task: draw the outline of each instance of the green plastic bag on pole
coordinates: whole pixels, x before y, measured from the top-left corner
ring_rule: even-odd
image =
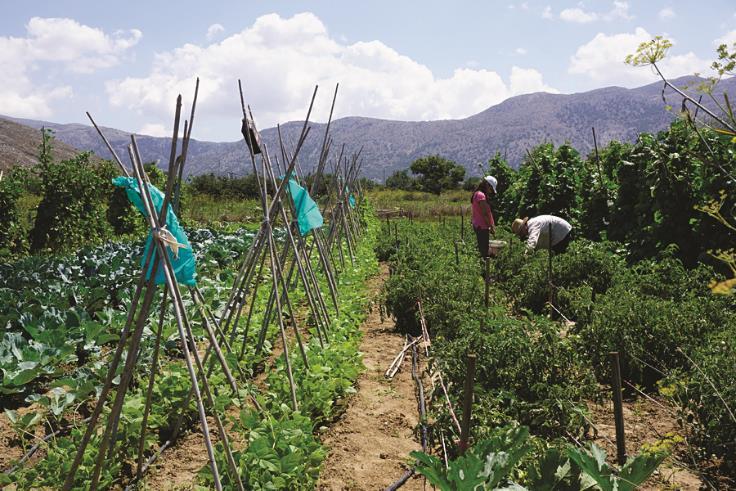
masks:
[[[172,208],[169,203],[166,216],[166,228],[180,245],[177,255],[167,246],[166,248],[175,273],[176,281],[187,286],[196,286],[196,262],[189,241]],[[136,179],[132,177],[126,177],[120,176],[112,180],[113,185],[125,189],[128,198],[141,213],[146,216],[145,209]],[[152,184],[148,183],[149,190],[156,212],[160,213],[164,198],[164,194]],[[154,280],[155,284],[161,284],[165,283],[163,264],[159,264]],[[144,266],[145,259],[152,244],[153,234],[149,232],[140,266]],[[146,275],[146,279],[150,279],[153,267],[152,260]]]
[[[299,185],[294,179],[290,179],[288,185],[288,189],[295,205],[300,234],[305,237],[311,229],[322,227],[324,220],[315,201],[309,195],[308,191]]]

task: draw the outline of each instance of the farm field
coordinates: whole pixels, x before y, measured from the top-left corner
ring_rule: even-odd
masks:
[[[3,475],[5,483],[22,490],[38,486],[56,488],[64,478],[85,421],[101,389],[111,353],[126,315],[139,266],[135,258],[142,253],[142,245],[121,243],[82,250],[70,256],[24,259],[2,266],[3,323],[7,325],[3,339],[3,468],[8,469],[43,437],[52,435],[26,463]],[[305,344],[307,360],[318,369],[307,371],[296,358],[292,367],[299,389],[297,397],[303,413],[293,413],[284,403],[289,399],[280,347],[273,324],[268,330],[262,353],[253,353],[257,331],[228,345],[235,358],[229,361],[240,366],[253,380],[253,387],[244,386],[241,394],[227,394],[222,373],[214,372],[208,379],[220,394],[216,401],[232,415],[230,431],[244,442],[251,441],[240,457],[244,481],[254,485],[283,487],[285,480],[307,483],[315,479],[325,453],[312,431],[334,417],[333,403],[349,394],[360,367],[356,345],[359,334],[357,327],[366,312],[365,279],[375,272],[371,217],[365,238],[356,252],[355,266],[348,267],[339,277],[340,315],[334,318],[329,348],[321,349],[313,332]],[[159,335],[163,341],[158,358],[160,376],[154,386],[146,449],[155,449],[167,441],[178,416],[185,415],[187,432],[195,426],[196,409],[191,401],[185,406],[190,384],[178,346],[180,342],[173,319],[166,319]],[[233,264],[250,246],[255,233],[241,229],[232,233],[198,229],[189,233],[200,268],[199,287],[208,305],[223,305],[234,277]],[[117,444],[112,453],[120,464],[106,468],[101,481],[103,487],[123,485],[129,478],[143,415],[146,380],[153,355],[156,319],[151,319],[151,325],[144,337],[134,380],[136,391],[125,400]],[[241,404],[245,393],[258,393],[258,401],[268,417],[262,420]],[[254,309],[253,324],[261,321],[268,297],[257,299],[262,308]],[[82,488],[92,469],[82,464],[77,481]],[[188,476],[206,485],[208,476],[201,468]],[[204,328],[195,324],[194,336],[198,343],[205,343]],[[272,452],[265,455],[259,445],[279,444]],[[176,473],[176,464],[168,463],[164,453],[161,464]],[[195,303],[187,301],[191,317],[197,317]],[[304,309],[306,300],[297,294],[293,299]],[[200,441],[197,452],[204,451]],[[206,456],[200,467],[206,467]]]
[[[488,303],[485,308],[483,270],[473,244],[461,240],[459,219],[443,223],[416,221],[385,222],[378,257],[388,261],[391,274],[384,287],[386,308],[397,320],[397,327],[409,335],[420,336],[423,322],[431,334],[430,372],[441,373],[450,393],[449,403],[435,383],[428,407],[429,448],[441,448],[440,437],[450,441],[461,438],[449,407],[460,413],[468,352],[477,355],[472,427],[476,445],[486,442],[486,452],[514,449],[520,459],[504,469],[505,477],[537,490],[552,476],[544,476],[545,468],[567,469],[567,474],[558,474],[553,480],[564,489],[583,489],[580,473],[585,461],[575,454],[592,444],[608,452],[608,463],[615,462],[616,451],[611,396],[610,351],[619,352],[624,388],[624,409],[629,457],[662,461],[655,474],[646,480],[645,489],[675,488],[698,489],[702,484],[704,467],[728,469],[730,458],[722,411],[732,403],[726,399],[721,407],[702,404],[703,399],[718,396],[707,380],[718,380],[730,356],[721,346],[723,330],[733,331],[732,301],[712,296],[704,281],[698,282],[677,260],[641,262],[634,270],[626,266],[623,257],[609,246],[581,239],[573,242],[567,252],[555,257],[552,265],[553,303],[549,303],[547,252],[540,252],[525,258],[523,243],[506,236],[511,245],[490,261]],[[438,483],[442,462],[422,460],[429,482]],[[721,457],[704,453],[700,444],[712,449],[716,441],[723,442]],[[523,428],[532,436],[508,437],[509,428]],[[458,460],[455,469],[472,469],[470,461]],[[724,475],[711,483],[716,486],[731,486]],[[707,439],[701,440],[705,428],[710,428]],[[452,469],[445,477],[451,483]]]
[[[398,4],[305,2],[321,15],[294,5],[242,2],[119,5],[77,1],[7,6],[0,34],[0,420],[0,490],[87,491],[405,490],[476,491],[715,491],[736,489],[736,113],[736,36],[734,7],[723,0],[694,5],[626,1],[487,4],[412,2]]]

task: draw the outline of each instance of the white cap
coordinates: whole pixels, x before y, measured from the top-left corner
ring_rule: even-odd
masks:
[[[493,189],[494,193],[496,192],[497,180],[495,177],[489,175],[489,176],[484,177],[484,179]]]

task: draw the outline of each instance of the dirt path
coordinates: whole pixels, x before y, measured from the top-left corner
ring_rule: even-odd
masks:
[[[329,429],[322,441],[331,450],[322,470],[318,490],[368,490],[385,489],[405,472],[409,452],[421,448],[414,435],[414,429],[419,421],[414,381],[411,376],[411,361],[408,355],[398,374],[390,381],[384,378],[384,372],[403,345],[403,337],[394,332],[394,322],[390,319],[381,320],[379,307],[374,304],[363,326],[364,336],[360,346],[366,370],[358,379],[358,390],[341,419]],[[377,295],[388,274],[387,267],[383,265],[380,275],[372,279],[369,284],[371,295]],[[414,477],[405,484],[402,489],[423,489],[423,479]]]

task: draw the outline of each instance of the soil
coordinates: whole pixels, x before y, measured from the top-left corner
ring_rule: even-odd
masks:
[[[42,439],[45,435],[46,428],[44,424],[40,423],[36,425],[32,431],[33,435],[29,434],[26,438],[26,449],[24,449],[21,441],[10,421],[5,413],[0,413],[0,472],[7,471],[21,458],[25,455],[27,449]],[[29,460],[25,462],[24,466],[29,466],[34,464],[45,452],[42,445]],[[23,416],[29,412],[40,410],[36,404],[29,405],[31,406],[20,407],[16,410],[19,416]]]
[[[665,401],[652,400],[642,397],[635,400],[624,401],[623,411],[627,453],[634,456],[644,444],[654,443],[666,436],[681,435],[682,432],[677,423],[673,408],[669,407]],[[667,458],[649,480],[638,489],[649,491],[654,490],[699,490],[703,484],[694,470],[685,465],[684,444],[679,444],[674,450],[673,456]],[[608,401],[605,405],[589,404],[593,422],[597,431],[597,436],[593,440],[597,445],[606,450],[610,463],[616,460],[615,427],[612,401]]]
[[[345,413],[325,434],[321,441],[330,449],[322,470],[318,490],[366,490],[384,489],[402,476],[407,469],[409,451],[422,449],[414,434],[414,430],[419,421],[414,382],[411,375],[411,355],[406,356],[402,367],[392,380],[388,380],[383,376],[385,371],[404,344],[404,337],[395,332],[393,319],[382,319],[378,306],[374,304],[362,328],[364,333],[360,348],[365,368],[357,383],[357,393],[353,396]],[[380,275],[372,279],[369,285],[371,294],[377,294],[388,275],[387,267],[383,265]],[[423,478],[414,476],[401,489],[423,489]]]
[[[151,467],[145,478],[146,489],[154,490],[186,490],[193,489],[199,471],[208,464],[208,456],[205,448],[204,437],[198,422],[196,428],[192,431],[179,438],[174,447],[165,451],[158,462]],[[218,439],[214,421],[208,417],[208,423],[210,427],[210,436],[214,444]]]
[[[17,435],[5,414],[0,413],[0,472],[4,471],[13,465],[13,463],[22,457],[24,453],[22,448],[19,444]]]

